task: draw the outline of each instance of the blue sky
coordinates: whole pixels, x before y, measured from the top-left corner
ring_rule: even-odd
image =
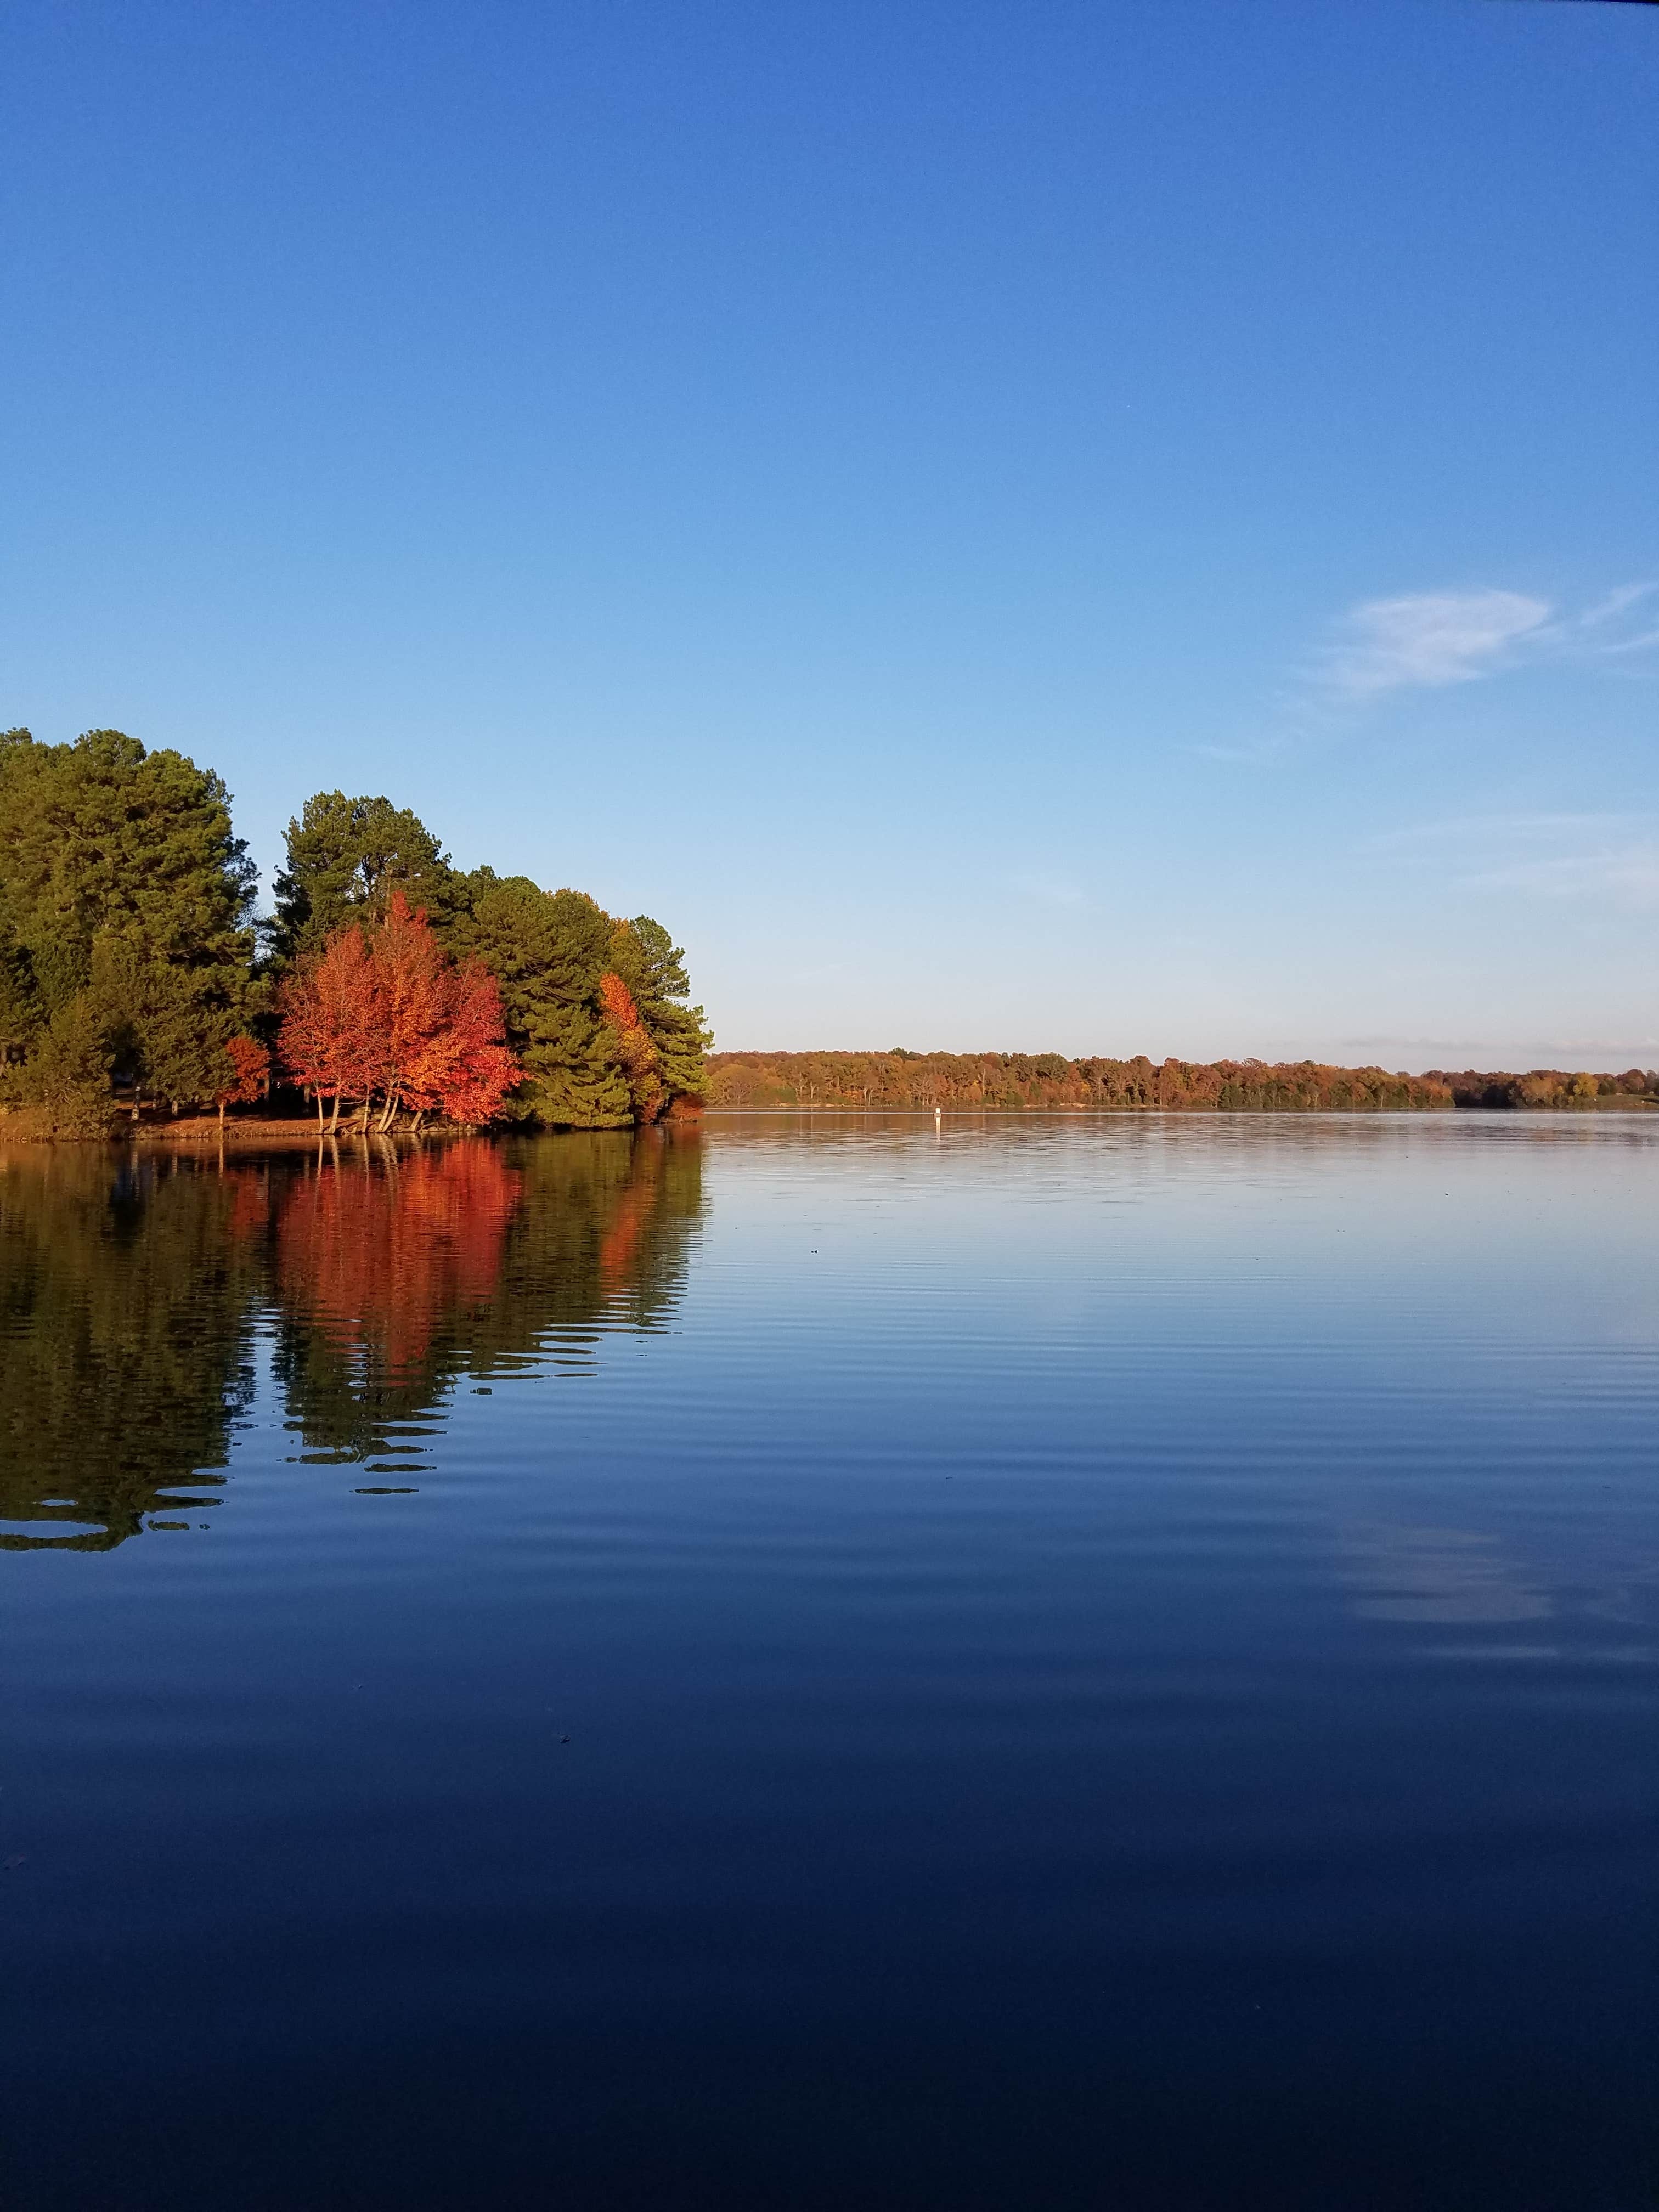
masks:
[[[1091,0],[1091,4],[710,4],[24,5],[0,31],[4,306],[0,716],[53,740],[110,724],[220,768],[266,871],[303,796],[335,785],[414,805],[454,853],[669,922],[725,1047],[890,1044],[1376,1058],[1389,1065],[1659,1062],[1659,14],[1545,0]]]

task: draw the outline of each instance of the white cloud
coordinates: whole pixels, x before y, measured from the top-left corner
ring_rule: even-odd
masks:
[[[1547,898],[1613,905],[1630,911],[1659,909],[1659,824],[1651,815],[1588,813],[1478,816],[1425,825],[1375,839],[1374,849],[1394,852],[1436,868],[1445,878],[1468,888],[1510,890]]]
[[[1303,747],[1349,730],[1356,714],[1397,693],[1469,684],[1524,666],[1602,664],[1633,679],[1652,677],[1659,631],[1653,620],[1659,581],[1622,584],[1581,611],[1564,610],[1533,594],[1488,586],[1408,593],[1361,601],[1334,623],[1328,643],[1316,649],[1279,695],[1272,722],[1252,737],[1193,744],[1188,750],[1207,759],[1249,766],[1266,766]]]
[[[1580,633],[1587,633],[1603,628],[1654,592],[1656,586],[1651,584],[1634,584],[1617,587],[1577,618],[1576,627]]]
[[[1404,687],[1436,687],[1470,681],[1492,673],[1505,664],[1516,643],[1543,633],[1553,611],[1549,603],[1520,592],[1495,589],[1412,594],[1365,602],[1351,611],[1342,626],[1345,635],[1320,659],[1319,678],[1328,691],[1357,702]]]
[[[1559,612],[1549,602],[1529,594],[1492,587],[1413,593],[1362,602],[1341,618],[1335,639],[1317,657],[1311,673],[1314,689],[1329,702],[1357,706],[1403,688],[1442,688],[1495,675],[1527,659],[1613,659],[1659,646],[1659,628],[1642,624],[1659,585],[1636,582],[1618,586],[1581,613]]]

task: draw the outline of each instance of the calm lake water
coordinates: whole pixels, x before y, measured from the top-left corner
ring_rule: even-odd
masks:
[[[714,1120],[696,1131],[214,1160],[43,1149],[0,1159],[1,2193],[9,2212],[276,2208],[878,2208],[1620,2212],[1655,2203],[1658,2175],[1659,1116],[1413,1118]]]

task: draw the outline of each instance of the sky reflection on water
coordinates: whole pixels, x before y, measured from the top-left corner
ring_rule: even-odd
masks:
[[[696,1131],[196,1162],[61,1151],[7,1158],[0,1187],[3,1729],[0,1798],[9,2204],[681,2206],[1637,2206],[1654,2175],[1655,1668],[1659,1654],[1659,1270],[1651,1233],[1659,1129],[1634,1116],[1343,1121],[716,1120]]]

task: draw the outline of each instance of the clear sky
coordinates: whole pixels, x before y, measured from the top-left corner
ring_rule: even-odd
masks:
[[[883,1045],[1380,1059],[1389,1065],[1659,1062],[1659,9],[1531,0],[821,0],[97,5],[13,3],[3,26],[0,717],[53,740],[110,725],[219,768],[264,867],[309,791],[385,792],[424,817],[455,855],[659,915],[684,942],[721,1046]]]

